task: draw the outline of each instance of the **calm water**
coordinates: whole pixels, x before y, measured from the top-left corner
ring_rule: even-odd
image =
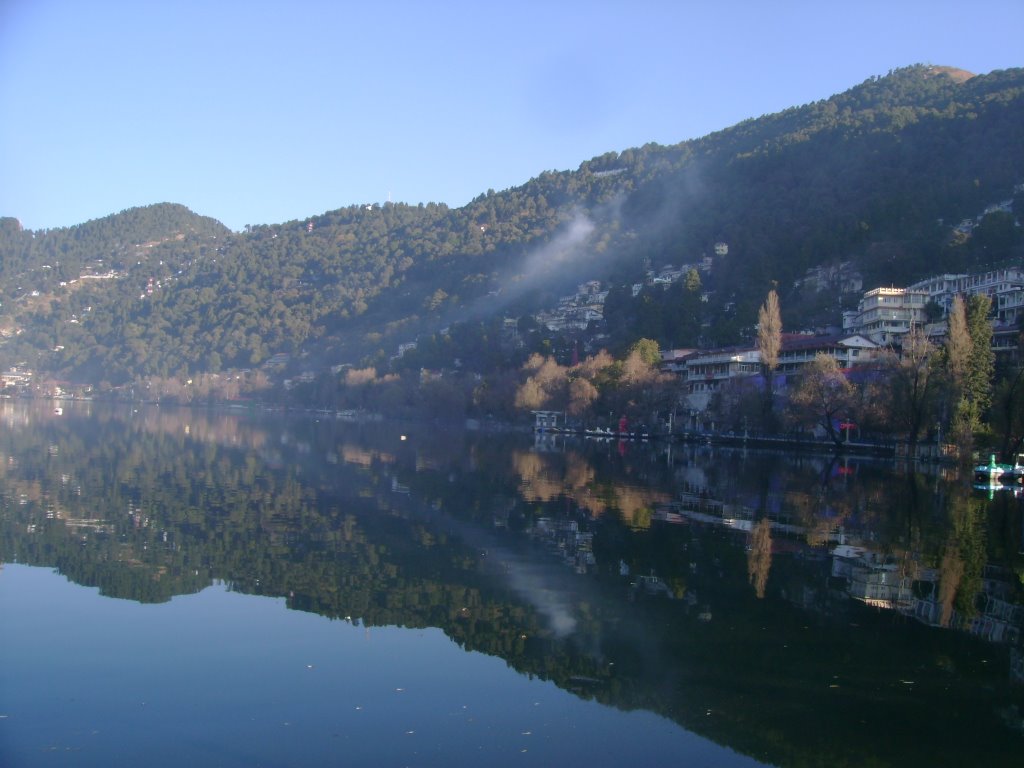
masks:
[[[1024,749],[1024,664],[1021,653],[1024,502],[1010,492],[976,491],[951,476],[909,474],[890,464],[647,445],[555,441],[387,424],[347,425],[334,419],[67,404],[59,416],[48,403],[0,402],[0,765],[384,765],[961,766],[1019,765]]]

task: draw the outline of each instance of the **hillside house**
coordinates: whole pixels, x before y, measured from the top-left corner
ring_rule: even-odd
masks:
[[[0,374],[0,388],[5,388],[9,387],[18,388],[23,388],[28,387],[31,383],[32,371],[20,371],[16,368],[12,368],[5,372]]]
[[[585,330],[591,322],[597,322],[603,319],[604,303],[609,291],[602,291],[600,281],[589,281],[578,286],[576,294],[560,297],[558,305],[554,310],[544,310],[534,315],[537,322],[552,331],[577,330]]]
[[[826,354],[836,359],[840,366],[845,369],[861,363],[867,362],[874,358],[879,346],[862,335],[854,334],[813,335],[809,334],[783,334],[783,341],[779,356],[778,372],[785,374],[796,373],[819,354]]]
[[[1012,267],[976,274],[945,274],[927,278],[910,286],[905,290],[925,293],[928,299],[941,307],[944,315],[948,313],[954,297],[959,294],[964,296],[985,295],[990,298],[994,307],[998,307],[1002,298],[1024,291],[1024,269]]]
[[[705,411],[712,396],[725,383],[735,379],[760,375],[762,371],[760,352],[755,345],[711,350],[701,350],[688,353],[683,349],[662,352],[662,371],[676,373],[681,379],[684,387],[683,401],[691,411]],[[776,375],[789,376],[796,374],[819,354],[825,354],[835,358],[844,370],[871,361],[878,354],[879,346],[860,334],[815,335],[811,334],[783,334],[782,343]]]
[[[688,357],[699,351],[691,348],[684,348],[682,349],[676,349],[660,351],[661,361],[660,367],[663,372],[677,374],[685,373],[685,362]]]
[[[856,311],[843,313],[843,331],[851,335],[856,334],[866,338],[876,345],[886,345],[896,343],[915,326],[923,326],[927,318],[925,307],[929,300],[929,295],[924,289],[894,288],[879,287],[866,292],[860,302]]]
[[[725,382],[738,377],[753,376],[761,372],[760,352],[755,348],[749,347],[734,347],[721,349],[697,351],[677,362],[676,369],[681,377],[684,390],[683,401],[690,410],[697,411],[706,410],[712,396]]]
[[[852,262],[844,262],[837,265],[819,266],[807,270],[802,281],[803,285],[818,292],[831,291],[841,294],[859,293],[863,291],[863,279],[861,274],[854,269]]]
[[[928,323],[927,305],[933,304],[941,310],[943,318],[948,314],[955,296],[988,295],[992,305],[993,331],[993,349],[999,353],[1016,352],[1018,330],[1024,314],[1024,268],[1010,267],[977,274],[941,274],[921,280],[906,288],[876,288],[864,293],[856,311],[843,312],[843,328],[846,333],[861,335],[876,344],[886,345],[899,344],[902,337],[914,326],[923,327],[932,343],[941,344],[946,336],[946,322]]]
[[[263,365],[264,368],[282,368],[287,365],[290,359],[290,355],[287,353],[277,353],[268,359]]]

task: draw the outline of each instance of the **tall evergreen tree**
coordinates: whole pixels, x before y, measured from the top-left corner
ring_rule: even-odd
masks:
[[[994,355],[991,348],[992,328],[988,316],[992,301],[986,295],[974,295],[965,304],[957,298],[953,305],[962,307],[962,327],[959,310],[955,327],[952,311],[950,321],[950,338],[947,346],[948,364],[953,382],[955,402],[951,428],[954,439],[963,456],[969,455],[975,433],[979,430],[983,417],[991,405],[994,367]],[[957,337],[954,342],[954,331]],[[963,337],[966,331],[966,342]]]
[[[975,295],[970,298],[967,304],[967,322],[971,340],[971,347],[966,385],[971,399],[977,406],[979,417],[985,414],[991,405],[994,370],[994,354],[992,348],[992,337],[993,331],[990,319],[991,299],[985,295]]]

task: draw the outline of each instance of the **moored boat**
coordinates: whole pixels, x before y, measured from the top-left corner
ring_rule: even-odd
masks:
[[[1012,465],[995,462],[995,454],[991,454],[988,464],[977,465],[974,469],[974,477],[977,482],[986,482],[991,484],[1019,482],[1024,476],[1024,465],[1020,464],[1019,456],[1016,463]]]

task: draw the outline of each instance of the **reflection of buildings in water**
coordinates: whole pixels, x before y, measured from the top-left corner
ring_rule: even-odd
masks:
[[[371,467],[375,462],[386,464],[394,464],[396,459],[392,454],[348,443],[340,445],[340,455],[343,462],[349,464],[360,466],[367,468]]]
[[[743,505],[727,503],[713,498],[705,494],[681,493],[678,501],[661,504],[657,507],[652,517],[656,520],[679,523],[687,520],[726,528],[751,534],[755,527],[756,510]],[[803,525],[767,518],[772,532],[804,537],[808,532],[808,528]],[[831,540],[839,541],[842,534],[834,530],[830,535]]]
[[[565,449],[563,436],[557,433],[545,432],[534,432],[534,451],[542,453],[562,453]]]
[[[1016,644],[1020,641],[1024,622],[1024,607],[1011,601],[1015,587],[1011,579],[1012,574],[1004,569],[986,565],[983,572],[982,587],[975,603],[977,613],[973,616],[966,616],[955,609],[949,611],[940,598],[937,571],[922,572],[920,580],[930,583],[932,589],[923,596],[915,595],[900,609],[902,613],[931,626],[942,626],[964,631],[995,643]]]
[[[0,421],[7,430],[29,427],[33,419],[32,412],[28,409],[23,407],[19,401],[18,403],[8,400],[0,400]]]
[[[842,545],[832,551],[832,576],[844,579],[846,584],[845,592],[852,598],[878,608],[893,610],[930,626],[950,628],[973,634],[989,642],[1007,644],[1018,644],[1024,624],[1024,606],[1011,602],[1014,586],[1005,570],[985,565],[982,588],[975,602],[976,615],[968,616],[958,612],[944,596],[941,586],[941,574],[936,569],[922,569],[915,563],[907,563],[904,570],[895,561],[861,547]]]
[[[845,581],[845,592],[852,598],[878,608],[904,610],[911,600],[912,594],[910,579],[901,570],[896,562],[860,547],[842,544],[832,550],[831,577]]]
[[[443,469],[445,464],[442,460],[436,458],[428,453],[421,451],[417,451],[415,455],[415,471],[418,473],[428,471],[439,471]]]
[[[530,536],[542,542],[559,555],[563,561],[579,573],[585,573],[597,563],[593,552],[593,532],[581,531],[577,520],[555,519],[541,516],[528,531]]]
[[[687,464],[677,468],[675,472],[675,477],[678,484],[684,492],[690,492],[698,494],[703,491],[706,492],[709,486],[709,481],[706,472],[704,468],[695,464]]]
[[[1015,586],[1008,572],[993,566],[985,566],[981,591],[976,600],[976,615],[967,616],[952,608],[950,599],[944,599],[939,571],[922,567],[915,561],[899,562],[863,547],[846,544],[849,535],[836,528],[824,536],[826,541],[838,543],[829,553],[831,578],[842,585],[842,592],[850,598],[876,608],[895,611],[931,626],[950,628],[970,633],[990,642],[1015,645],[1020,641],[1024,627],[1024,606],[1013,602]],[[752,536],[758,523],[754,521],[754,510],[696,494],[683,494],[679,501],[659,506],[653,516],[654,520],[672,524],[696,523],[723,528]],[[761,550],[776,554],[786,550],[787,541],[808,558],[818,549],[805,542],[823,537],[823,532],[799,525],[770,520],[765,528],[780,537],[762,536]],[[748,574],[756,589],[759,585],[757,579],[765,570],[751,560],[751,552],[757,547],[752,542],[748,551]],[[805,588],[803,607],[813,608],[814,598]],[[803,546],[796,544],[795,539],[804,540]]]
[[[1024,652],[1017,647],[1012,647],[1010,654],[1010,672],[1011,678],[1019,682],[1024,682]]]

